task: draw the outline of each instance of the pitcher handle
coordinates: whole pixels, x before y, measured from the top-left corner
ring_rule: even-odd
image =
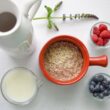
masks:
[[[24,15],[30,20],[32,20],[34,16],[38,10],[41,4],[42,0],[30,0],[29,2],[25,4],[24,8],[23,12],[24,10]]]

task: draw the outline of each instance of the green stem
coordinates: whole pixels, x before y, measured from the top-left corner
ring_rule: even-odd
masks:
[[[40,20],[47,19],[47,17],[36,17],[38,18],[33,18],[33,20]]]
[[[33,20],[43,20],[48,18],[46,17],[36,17],[38,18],[33,18]],[[64,17],[51,17],[51,19],[62,19]],[[70,18],[68,15],[66,18]]]
[[[33,18],[33,20],[41,20],[54,19],[68,19],[66,18],[73,19],[79,19],[83,18],[81,19],[86,18],[90,18],[99,19],[96,15],[90,14],[76,14],[73,16],[64,16],[54,17],[50,16],[49,19],[47,15],[47,17],[41,17]]]

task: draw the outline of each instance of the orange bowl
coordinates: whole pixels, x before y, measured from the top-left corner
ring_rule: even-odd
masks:
[[[103,67],[107,66],[108,62],[107,56],[104,55],[99,57],[93,57],[89,58],[89,55],[87,49],[83,43],[78,39],[75,37],[67,35],[60,35],[58,36],[57,36],[49,40],[43,47],[40,53],[39,58],[39,64],[42,72],[47,79],[52,82],[60,85],[69,85],[77,82],[82,79],[85,75],[88,69],[89,65],[94,65],[105,66]],[[49,46],[54,43],[60,41],[64,40],[62,41],[67,41],[71,42],[77,46],[78,46],[78,47],[80,50],[82,54],[84,60],[82,69],[78,76],[70,80],[64,81],[63,81],[56,79],[49,75],[49,73],[46,69],[44,63],[44,55]]]

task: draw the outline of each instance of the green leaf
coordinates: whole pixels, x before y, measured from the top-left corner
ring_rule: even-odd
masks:
[[[61,6],[63,2],[61,1],[54,7],[54,11],[57,11]]]
[[[51,8],[47,6],[45,6],[45,10],[46,9],[48,14],[47,15],[48,19],[50,17],[53,11],[52,8]]]
[[[52,29],[52,24],[53,24],[51,20],[49,18],[48,21],[48,25],[47,25],[49,29]]]
[[[58,30],[59,32],[59,29],[55,23],[53,23],[53,25],[57,32]]]

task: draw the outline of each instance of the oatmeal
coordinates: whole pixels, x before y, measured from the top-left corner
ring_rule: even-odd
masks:
[[[83,64],[83,57],[80,50],[77,46],[70,42],[66,41],[59,41],[57,42],[56,42],[50,45],[49,47],[45,53],[44,58],[44,62],[46,70],[48,71],[50,75],[56,79],[63,81],[70,80],[78,76],[81,71]]]

